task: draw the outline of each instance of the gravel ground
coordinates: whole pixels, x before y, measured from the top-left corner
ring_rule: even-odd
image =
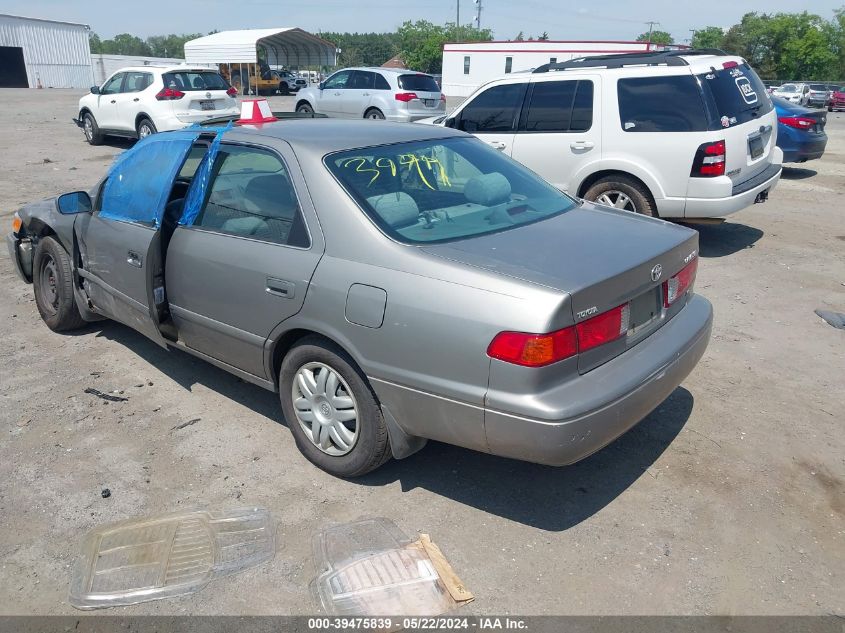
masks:
[[[276,396],[180,352],[166,352],[122,325],[104,321],[69,335],[52,334],[38,317],[31,288],[18,279],[7,256],[0,257],[0,493],[0,614],[73,614],[67,596],[71,565],[83,533],[104,522],[192,507],[231,508],[257,504],[270,508],[279,524],[274,562],[215,582],[191,596],[111,610],[112,614],[304,614],[316,611],[307,587],[313,575],[310,541],[316,530],[329,523],[376,516],[391,518],[407,533],[429,532],[478,599],[463,612],[531,614],[824,614],[845,612],[845,452],[843,379],[845,332],[830,327],[812,313],[816,307],[845,313],[845,223],[841,201],[845,191],[845,114],[831,114],[828,122],[829,146],[823,159],[788,169],[768,202],[734,214],[724,225],[703,227],[697,291],[713,301],[716,316],[713,337],[705,357],[686,382],[636,428],[580,465],[559,469],[529,465],[431,442],[422,452],[356,481],[340,481],[320,472],[300,456],[281,415]],[[91,148],[71,121],[78,95],[70,91],[0,90],[0,100],[11,115],[0,120],[0,222],[7,228],[14,209],[30,200],[92,185],[127,141]],[[110,403],[84,392],[87,387],[118,393],[128,400]],[[273,98],[275,108],[289,108],[293,98]]]

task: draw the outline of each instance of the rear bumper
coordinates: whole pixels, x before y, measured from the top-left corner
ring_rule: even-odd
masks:
[[[532,417],[488,409],[485,413],[485,430],[489,449],[493,454],[534,462],[557,466],[572,464],[599,450],[634,426],[669,396],[692,370],[702,356],[708,344],[712,325],[712,307],[705,298],[694,295],[687,305],[667,324],[632,349],[570,383],[556,387],[542,397],[533,400],[536,411]],[[571,409],[573,400],[592,393],[608,394],[603,402],[590,402],[590,410],[564,419],[554,419],[554,412]],[[611,392],[617,385],[634,385],[620,395]]]
[[[826,148],[827,139],[826,134],[823,138],[809,142],[799,142],[791,143],[783,147],[784,157],[784,162],[802,162],[819,158],[823,155]]]
[[[8,233],[6,239],[7,249],[10,257],[15,264],[15,268],[20,278],[27,283],[31,283],[32,279],[32,256],[31,245],[29,241],[23,242],[13,233]]]
[[[778,161],[771,164],[766,170],[746,181],[734,185],[730,196],[719,198],[687,198],[684,214],[686,218],[698,218],[721,217],[734,213],[752,205],[762,193],[768,194],[778,182],[782,172],[782,152],[779,148],[775,148],[779,154]]]
[[[414,113],[403,112],[397,113],[387,114],[386,119],[391,121],[400,122],[414,122],[429,118],[441,116],[445,114],[445,108],[426,112]]]
[[[230,108],[208,111],[202,114],[176,114],[158,119],[155,121],[158,131],[169,131],[182,129],[187,126],[205,121],[212,118],[231,116],[240,114],[239,106]],[[161,125],[158,124],[161,120]]]

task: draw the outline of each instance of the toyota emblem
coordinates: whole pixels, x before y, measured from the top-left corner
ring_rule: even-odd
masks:
[[[208,100],[209,99],[212,97],[212,94],[209,92],[207,92],[205,96]]]
[[[658,264],[651,269],[651,280],[655,282],[659,280],[662,275],[662,265]]]

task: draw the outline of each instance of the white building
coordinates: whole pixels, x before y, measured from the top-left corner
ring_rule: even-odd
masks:
[[[94,80],[92,85],[101,85],[113,74],[122,68],[142,66],[172,66],[186,63],[184,59],[178,58],[167,58],[105,54],[91,54],[91,60]],[[192,64],[191,67],[205,67],[217,70],[217,64]]]
[[[0,14],[0,87],[61,88],[88,89],[93,83],[89,41],[89,25]]]
[[[660,50],[666,47],[636,41],[513,41],[454,43],[445,44],[443,48],[442,79],[442,90],[447,96],[466,97],[482,84],[512,72],[527,71],[547,63],[562,62],[589,55],[633,53]]]

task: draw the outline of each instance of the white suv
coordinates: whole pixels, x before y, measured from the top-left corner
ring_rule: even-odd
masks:
[[[665,218],[708,218],[724,216],[766,199],[781,175],[782,151],[776,147],[777,119],[770,99],[756,74],[743,59],[710,50],[598,56],[542,66],[529,73],[515,73],[483,85],[448,117],[430,122],[466,130],[530,168],[563,191],[606,205]]]
[[[392,121],[409,122],[445,113],[445,100],[435,79],[430,75],[402,69],[372,68],[348,68],[334,73],[318,86],[301,89],[297,97],[296,111],[306,113],[316,112],[333,117],[349,118],[387,119]]]
[[[159,67],[143,66],[125,68],[115,73],[101,86],[92,87],[89,94],[80,99],[77,123],[83,130],[87,141],[94,146],[100,144],[106,134],[142,138],[155,132],[179,129],[209,118],[239,114],[236,92],[215,70],[179,66]]]

